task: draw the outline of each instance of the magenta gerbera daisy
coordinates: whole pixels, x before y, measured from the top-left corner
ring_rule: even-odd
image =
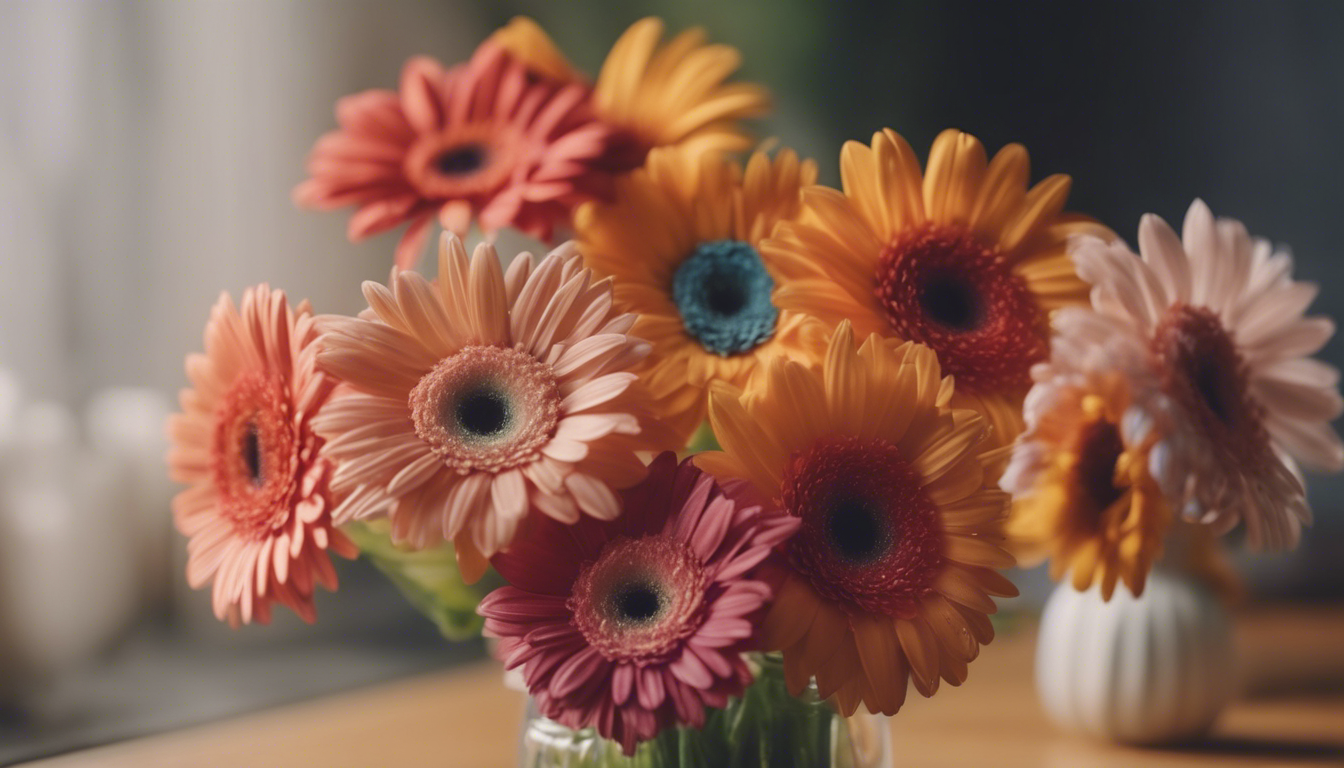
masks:
[[[487,636],[500,638],[498,653],[510,669],[519,667],[541,713],[570,728],[595,728],[602,736],[620,742],[627,754],[666,727],[679,723],[697,727],[704,725],[705,707],[723,707],[752,680],[741,654],[752,647],[761,612],[772,598],[773,588],[757,574],[758,565],[797,528],[798,520],[755,504],[748,498],[745,483],[723,488],[710,476],[667,452],[655,459],[644,482],[622,493],[622,514],[613,521],[586,519],[569,528],[548,521],[491,562],[511,585],[493,591],[480,605]]]
[[[609,177],[593,170],[606,150],[611,130],[592,116],[586,88],[578,84],[559,84],[530,77],[523,63],[508,55],[500,45],[486,42],[467,63],[447,70],[431,58],[417,57],[405,63],[399,91],[370,90],[344,98],[335,106],[340,129],[320,138],[307,161],[311,177],[293,191],[298,205],[325,210],[352,205],[358,208],[349,221],[349,237],[356,241],[410,222],[396,250],[396,264],[406,269],[415,263],[436,214],[443,227],[463,237],[474,221],[487,233],[510,225],[540,239],[549,239],[557,223],[568,220],[569,210],[609,184]]]

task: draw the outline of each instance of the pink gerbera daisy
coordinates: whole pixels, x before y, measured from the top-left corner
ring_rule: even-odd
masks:
[[[1251,238],[1240,221],[1214,218],[1205,203],[1198,200],[1188,210],[1181,239],[1158,216],[1146,215],[1139,224],[1140,259],[1121,242],[1081,237],[1071,249],[1080,276],[1092,283],[1092,309],[1064,308],[1056,317],[1056,356],[1067,359],[1096,355],[1130,371],[1140,386],[1155,393],[1148,400],[1152,418],[1171,416],[1172,430],[1149,453],[1151,473],[1189,519],[1225,531],[1245,521],[1249,546],[1274,550],[1294,546],[1311,516],[1295,461],[1326,471],[1344,469],[1344,446],[1329,424],[1344,406],[1337,388],[1339,374],[1334,368],[1309,357],[1333,335],[1334,323],[1326,317],[1303,317],[1318,288],[1290,279],[1292,258],[1263,240]]]
[[[493,591],[479,606],[487,636],[501,638],[497,651],[510,670],[519,666],[541,713],[573,729],[592,727],[631,754],[637,743],[676,723],[703,726],[705,707],[724,707],[731,696],[740,695],[752,676],[740,654],[752,647],[760,613],[772,596],[772,586],[754,577],[753,570],[798,527],[798,519],[748,503],[735,488],[723,489],[707,474],[667,452],[653,461],[647,480],[622,494],[622,513],[612,521],[584,520],[568,529],[549,521],[492,562],[510,585]]]
[[[342,522],[388,512],[394,538],[422,548],[444,539],[454,540],[463,572],[473,582],[486,569],[486,558],[507,547],[531,506],[562,523],[577,523],[582,513],[608,520],[621,513],[614,490],[638,483],[647,471],[635,453],[668,447],[675,439],[647,415],[644,392],[629,369],[648,354],[648,344],[627,334],[635,317],[613,312],[610,281],[595,282],[570,243],[560,247],[535,266],[527,253],[513,260],[506,276],[493,246],[480,245],[469,262],[460,240],[446,233],[440,250],[438,281],[431,283],[415,272],[395,271],[389,288],[371,281],[363,285],[370,308],[358,318],[326,317],[320,365],[348,385],[349,395],[336,398],[317,421],[333,457],[342,463],[332,486],[349,496],[335,516]]]
[[[373,89],[339,100],[335,111],[341,128],[320,138],[307,161],[311,178],[296,187],[293,198],[301,206],[322,209],[358,206],[349,223],[349,238],[355,241],[410,222],[396,250],[396,265],[405,268],[415,264],[435,214],[444,228],[464,237],[474,219],[487,234],[510,225],[541,239],[549,239],[557,223],[566,220],[571,208],[602,189],[608,178],[592,169],[606,150],[610,130],[592,117],[583,85],[546,82],[529,76],[523,63],[509,56],[499,44],[487,43],[465,64],[446,70],[431,58],[417,57],[405,63],[399,93]]]
[[[176,527],[189,538],[187,578],[194,589],[212,581],[215,616],[232,624],[269,621],[272,602],[287,606],[311,623],[315,617],[313,597],[315,583],[335,590],[337,578],[328,553],[354,557],[357,547],[332,525],[331,464],[322,454],[322,441],[312,430],[312,419],[331,395],[336,382],[315,369],[317,331],[307,302],[291,311],[284,294],[263,284],[244,291],[240,310],[225,293],[215,305],[204,335],[206,353],[189,355],[185,368],[194,388],[180,392],[182,412],[169,418],[168,429],[173,445],[167,457],[173,479],[191,485],[173,500]]]

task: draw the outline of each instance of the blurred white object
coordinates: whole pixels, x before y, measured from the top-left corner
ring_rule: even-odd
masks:
[[[171,502],[176,486],[169,480],[164,457],[167,447],[164,425],[173,408],[170,400],[159,391],[148,388],[123,387],[101,390],[89,400],[85,414],[88,443],[94,452],[115,462],[117,470],[124,478],[123,519],[131,526],[143,600],[148,607],[159,607],[167,598],[171,578],[169,549],[172,539]]]
[[[20,403],[21,391],[17,378],[4,368],[0,368],[0,454],[4,451],[5,447],[14,439],[17,428],[17,422]]]
[[[1108,603],[1102,601],[1098,585],[1083,593],[1063,582],[1048,601],[1041,622],[1036,661],[1036,687],[1049,717],[1060,727],[1119,742],[1135,744],[1162,744],[1195,738],[1207,732],[1234,692],[1230,625],[1220,599],[1201,585],[1175,571],[1159,567],[1150,574],[1143,596],[1137,599],[1121,585]]]
[[[137,593],[131,531],[117,502],[126,493],[113,463],[88,451],[79,442],[73,413],[56,403],[35,403],[20,410],[16,435],[3,455],[0,489],[0,695],[15,694],[46,675],[80,663],[102,649],[126,627],[135,613]]]

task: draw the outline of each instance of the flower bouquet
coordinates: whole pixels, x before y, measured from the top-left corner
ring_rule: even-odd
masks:
[[[661,22],[643,19],[618,40],[594,81],[573,68],[533,21],[518,18],[491,36],[464,63],[447,68],[425,57],[407,62],[397,91],[371,90],[337,102],[338,129],[318,140],[294,200],[311,208],[353,207],[352,240],[405,225],[388,283],[363,283],[368,308],[355,317],[321,315],[263,284],[215,304],[171,429],[176,525],[189,539],[188,581],[212,589],[215,614],[234,625],[267,621],[278,603],[313,621],[315,586],[337,587],[331,556],[367,555],[452,639],[483,633],[532,697],[522,761],[529,765],[882,765],[890,761],[885,725],[871,718],[900,711],[910,684],[923,697],[967,680],[969,664],[994,637],[995,600],[1018,592],[1000,572],[1024,557],[1052,556],[1055,576],[1072,571],[1074,586],[1138,592],[1173,526],[1223,534],[1243,521],[1251,546],[1291,547],[1309,517],[1296,461],[1337,471],[1344,451],[1328,422],[1341,411],[1336,371],[1309,358],[1334,331],[1329,320],[1301,317],[1316,291],[1289,278],[1291,260],[1195,202],[1181,240],[1156,216],[1140,222],[1138,257],[1097,220],[1064,211],[1071,180],[1059,174],[1030,185],[1027,150],[1012,144],[990,158],[976,138],[952,129],[938,136],[923,167],[901,135],[887,129],[840,152],[841,191],[816,185],[817,165],[789,150],[755,151],[740,122],[768,110],[762,87],[731,81],[739,55],[691,30],[664,42]],[[492,236],[505,227],[561,244],[544,257],[499,255]],[[428,277],[414,270],[435,224],[443,229]],[[475,226],[485,238],[469,252],[463,241]]]

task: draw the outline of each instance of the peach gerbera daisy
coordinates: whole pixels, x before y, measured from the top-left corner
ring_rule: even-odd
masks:
[[[633,24],[617,41],[607,57],[592,88],[592,106],[598,117],[616,131],[608,166],[620,172],[641,166],[649,149],[678,145],[693,154],[719,151],[734,152],[748,149],[752,142],[739,125],[740,120],[761,115],[769,109],[769,93],[758,84],[726,82],[741,63],[740,53],[731,46],[706,44],[704,29],[687,29],[662,46],[663,21],[648,17]],[[582,81],[539,26],[526,17],[518,17],[490,38],[521,60],[538,76],[569,82]]]
[[[1082,217],[1061,212],[1071,186],[1068,176],[1052,175],[1028,190],[1028,152],[1019,144],[1008,145],[987,164],[984,148],[974,137],[956,130],[944,131],[934,142],[924,174],[907,142],[894,131],[875,133],[871,147],[848,141],[841,154],[842,192],[819,186],[803,190],[804,212],[797,222],[783,224],[761,250],[784,277],[774,299],[779,308],[806,312],[830,323],[849,318],[860,336],[871,333],[926,344],[936,352],[943,371],[957,379],[955,406],[972,408],[986,415],[995,445],[1009,445],[1021,428],[1020,407],[1030,383],[1029,367],[1048,355],[1049,314],[1054,308],[1086,301],[1087,286],[1076,276],[1066,251],[1067,237],[1084,232],[1105,236],[1110,231]]]
[[[1249,546],[1274,550],[1294,546],[1311,516],[1295,461],[1326,472],[1344,469],[1344,446],[1329,424],[1344,408],[1337,386],[1339,375],[1334,368],[1309,357],[1333,335],[1334,323],[1326,317],[1303,317],[1318,288],[1291,279],[1291,257],[1263,240],[1252,239],[1239,221],[1214,218],[1205,203],[1195,200],[1186,217],[1181,239],[1158,216],[1146,215],[1139,226],[1140,259],[1121,242],[1081,237],[1072,250],[1079,274],[1093,283],[1092,310],[1077,308],[1061,313],[1056,323],[1062,342],[1078,352],[1095,347],[1127,369],[1173,417],[1172,432],[1155,444],[1149,457],[1152,475],[1175,495],[1184,518],[1225,531],[1244,520]]]
[[[788,566],[775,601],[759,632],[766,650],[782,650],[787,684],[798,695],[814,676],[821,697],[832,697],[848,717],[862,700],[872,712],[895,713],[904,702],[908,678],[925,697],[936,693],[940,678],[958,686],[966,678],[967,664],[994,635],[987,615],[997,610],[991,596],[1013,596],[1017,589],[995,570],[1012,566],[1015,559],[1001,547],[1008,495],[991,485],[983,464],[998,457],[984,452],[986,426],[977,413],[947,407],[953,395],[952,378],[941,379],[936,355],[927,347],[909,342],[898,346],[873,334],[857,349],[847,320],[835,331],[821,368],[775,357],[746,396],[721,383],[711,392],[710,419],[724,452],[698,454],[697,463],[717,477],[746,479],[760,495],[802,520],[800,530],[783,546]]]
[[[1000,485],[1015,496],[1007,531],[1023,563],[1032,565],[1050,557],[1052,578],[1057,580],[1071,570],[1073,587],[1082,591],[1099,581],[1103,600],[1109,600],[1119,580],[1135,595],[1142,595],[1148,571],[1161,553],[1163,539],[1172,522],[1172,511],[1148,467],[1151,450],[1161,436],[1159,416],[1132,399],[1128,377],[1118,370],[1070,365],[1076,361],[1056,358],[1059,365],[1041,365],[1032,370],[1037,381],[1027,399],[1024,416],[1027,424]]]
[[[575,215],[575,234],[587,261],[597,272],[613,276],[616,307],[639,316],[633,332],[650,341],[654,349],[640,373],[657,401],[657,412],[685,439],[705,420],[708,381],[723,380],[743,387],[757,364],[778,353],[816,360],[826,340],[820,326],[799,313],[780,313],[770,301],[776,280],[757,249],[776,224],[799,213],[799,189],[816,181],[816,165],[785,149],[772,160],[762,152],[752,156],[745,169],[717,153],[696,155],[680,150],[665,149],[652,151],[644,167],[619,180],[614,204],[586,204]]]
[[[630,369],[648,353],[648,344],[627,334],[635,318],[612,311],[610,282],[595,282],[571,244],[563,245],[535,266],[527,253],[515,258],[505,275],[493,246],[480,244],[469,261],[460,240],[444,233],[436,284],[413,272],[396,271],[389,287],[366,281],[363,292],[371,308],[359,318],[326,317],[320,366],[341,380],[352,392],[335,398],[317,421],[332,456],[341,462],[332,485],[350,496],[335,513],[340,522],[388,513],[393,537],[421,549],[445,538],[454,542],[463,574],[473,582],[486,568],[485,558],[506,548],[531,507],[564,523],[575,523],[582,513],[608,520],[621,512],[615,491],[642,480],[646,469],[635,452],[666,448],[673,440],[646,414],[643,393]]]
[[[322,443],[311,423],[331,394],[336,382],[315,369],[317,331],[307,302],[291,310],[283,293],[264,284],[245,290],[238,308],[226,293],[216,303],[204,333],[205,353],[189,355],[185,368],[194,388],[180,392],[182,412],[171,417],[167,426],[173,444],[167,458],[173,480],[191,485],[173,500],[176,528],[189,538],[187,578],[194,589],[213,581],[214,615],[233,624],[269,621],[273,602],[287,606],[309,623],[316,619],[313,598],[315,583],[334,590],[338,581],[328,554],[355,557],[358,548],[332,525],[331,462],[322,453]]]
[[[353,242],[409,222],[396,251],[396,265],[405,268],[415,264],[436,214],[443,228],[463,236],[475,221],[487,234],[510,225],[540,239],[550,239],[556,224],[567,223],[572,206],[605,189],[610,179],[594,168],[608,150],[609,129],[591,117],[585,87],[537,81],[498,45],[486,44],[465,64],[447,70],[429,57],[416,57],[405,63],[399,91],[371,90],[339,100],[335,112],[341,128],[320,138],[307,161],[311,177],[293,190],[296,203],[321,210],[357,206],[348,226]]]

